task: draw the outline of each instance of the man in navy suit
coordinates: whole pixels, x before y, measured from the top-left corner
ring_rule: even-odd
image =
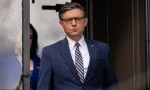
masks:
[[[112,68],[109,59],[109,48],[107,44],[100,42],[84,38],[83,31],[84,33],[84,28],[86,27],[88,20],[85,15],[83,8],[80,4],[76,3],[67,3],[60,9],[59,16],[60,20],[60,24],[64,30],[66,34],[66,38],[56,43],[43,48],[42,55],[41,65],[38,86],[38,90],[105,90],[103,89],[110,90],[118,90],[117,84],[117,80],[112,70]]]

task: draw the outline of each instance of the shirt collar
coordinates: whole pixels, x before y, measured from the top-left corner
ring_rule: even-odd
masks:
[[[76,41],[73,40],[67,36],[67,38],[70,50],[74,50],[73,49],[75,45]],[[85,46],[85,42],[84,37],[83,35],[82,38],[77,42],[79,43],[81,47]]]

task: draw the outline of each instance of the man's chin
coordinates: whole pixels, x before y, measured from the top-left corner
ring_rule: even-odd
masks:
[[[67,35],[73,37],[78,37],[79,35],[79,37],[83,35],[78,32],[74,32]]]

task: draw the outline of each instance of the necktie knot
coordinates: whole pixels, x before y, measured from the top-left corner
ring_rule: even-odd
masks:
[[[75,44],[76,47],[79,47],[80,45],[77,41]]]

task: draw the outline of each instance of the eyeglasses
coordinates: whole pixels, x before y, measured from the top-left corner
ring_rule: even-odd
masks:
[[[85,18],[83,17],[74,17],[76,18],[71,18],[61,19],[61,21],[62,21],[69,24],[72,23],[73,19],[74,19],[76,23],[80,23],[82,20],[83,19]]]

